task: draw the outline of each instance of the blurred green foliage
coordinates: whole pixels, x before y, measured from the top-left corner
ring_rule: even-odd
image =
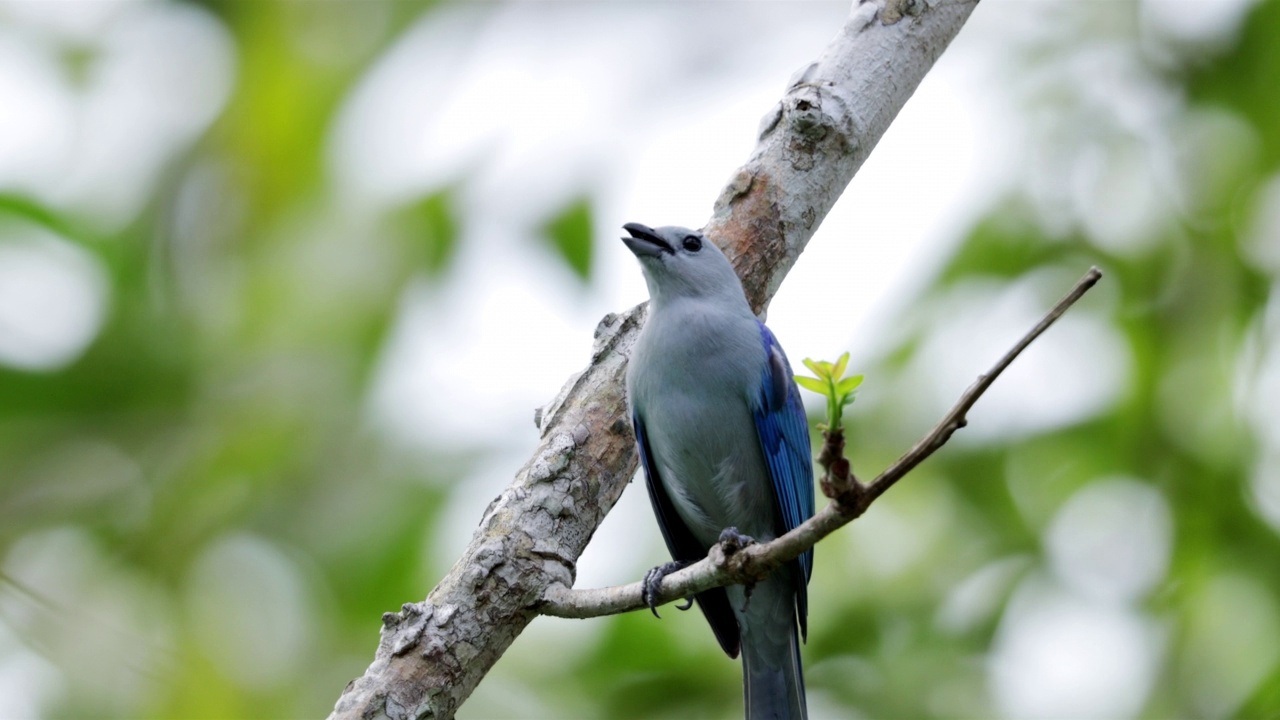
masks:
[[[550,220],[543,230],[554,248],[573,271],[582,280],[587,280],[590,274],[592,255],[592,222],[591,205],[588,199],[582,198],[576,200]]]
[[[0,243],[14,227],[45,228],[94,256],[106,271],[111,306],[92,344],[68,365],[43,372],[0,366],[0,678],[19,649],[40,657],[40,712],[51,717],[297,717],[322,715],[373,656],[380,613],[422,596],[445,570],[430,552],[445,504],[478,459],[474,447],[408,451],[369,427],[367,401],[406,287],[449,282],[470,219],[456,187],[436,188],[405,200],[366,226],[351,221],[326,183],[324,155],[336,114],[356,83],[432,3],[380,3],[372,41],[351,39],[371,24],[362,3],[205,3],[233,36],[238,67],[233,94],[212,127],[168,166],[142,211],[120,227],[15,191],[0,196]],[[966,232],[886,339],[864,338],[861,366],[876,379],[846,422],[855,467],[863,476],[881,470],[926,430],[930,421],[915,411],[931,338],[958,294],[978,286],[1007,289],[1030,277],[1049,302],[1091,263],[1107,271],[1103,284],[1082,306],[1120,336],[1128,364],[1117,396],[1101,411],[1049,430],[954,440],[846,531],[817,548],[806,669],[814,716],[971,717],[1013,712],[1000,701],[1000,662],[1015,659],[1013,620],[1043,586],[1069,585],[1058,566],[1073,544],[1053,539],[1067,512],[1092,487],[1116,488],[1169,509],[1170,558],[1149,587],[1115,600],[1062,590],[1104,617],[1138,618],[1154,658],[1127,690],[1141,701],[1116,715],[1273,717],[1280,711],[1280,519],[1265,517],[1265,478],[1280,455],[1265,435],[1278,410],[1257,407],[1267,364],[1280,362],[1276,298],[1278,237],[1259,235],[1252,217],[1271,211],[1280,155],[1280,1],[1253,6],[1237,38],[1220,47],[1146,56],[1137,26],[1078,29],[1082,41],[1100,35],[1142,61],[1180,101],[1166,124],[1180,131],[1172,180],[1188,189],[1141,243],[1100,242],[1086,227],[1043,223],[1031,188],[1014,190]],[[577,626],[549,621],[514,645],[462,716],[735,717],[740,711],[738,666],[724,659],[697,614],[670,613],[659,624],[642,612]],[[585,197],[546,211],[545,249],[585,282],[593,273],[593,205]],[[1027,123],[1045,115],[1094,120],[1068,84],[1027,100]],[[1036,74],[1092,49],[1089,43],[1046,43],[1009,73]],[[1045,134],[1068,157],[1088,143],[1144,143],[1148,138],[1110,137],[1101,121],[1081,134]],[[293,37],[300,27],[317,30],[342,61],[321,62]],[[91,74],[93,54],[69,52],[69,73]],[[193,225],[204,235],[193,248],[173,240]],[[1094,558],[1127,552],[1104,544]],[[192,192],[200,212],[183,213]]]
[[[448,264],[455,254],[457,246],[458,222],[452,209],[450,195],[446,192],[437,192],[409,204],[392,218],[400,227],[404,243],[420,257],[409,263],[409,270],[423,269],[428,275],[437,277],[448,269]]]

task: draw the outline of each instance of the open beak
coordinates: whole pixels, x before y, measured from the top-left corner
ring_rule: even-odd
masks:
[[[674,254],[674,249],[651,228],[640,223],[628,223],[623,226],[630,236],[620,238],[638,258],[649,257],[658,257],[664,254]]]

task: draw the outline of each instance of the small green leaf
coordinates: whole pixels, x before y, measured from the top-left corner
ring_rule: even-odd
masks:
[[[842,378],[847,366],[851,354],[847,351],[838,358],[838,359],[832,372],[832,378],[835,380]]]
[[[828,393],[829,384],[816,378],[812,378],[805,376],[795,376],[796,382],[802,387],[811,391],[826,396]]]
[[[849,395],[861,385],[864,379],[864,375],[855,375],[841,380],[836,386],[836,392],[841,395]]]
[[[819,363],[809,358],[805,358],[802,363],[813,372],[819,378],[825,378],[826,376],[821,368]],[[818,391],[822,393],[826,391]]]

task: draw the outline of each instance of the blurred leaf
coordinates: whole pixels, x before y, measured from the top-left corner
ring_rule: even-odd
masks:
[[[361,77],[362,64],[316,64],[296,43],[299,19],[290,3],[227,3],[223,13],[239,40],[240,68],[235,93],[214,131],[232,154],[252,170],[254,210],[267,216],[288,206],[302,192],[312,191],[326,175],[322,161],[333,117],[353,83]],[[324,6],[323,2],[297,5]]]
[[[580,280],[586,281],[590,275],[593,249],[592,234],[593,223],[591,205],[588,199],[584,197],[576,200],[544,225],[543,232],[562,259]]]
[[[860,386],[864,379],[865,375],[855,375],[844,379],[839,382],[836,387],[836,392],[841,395],[847,396]]]
[[[0,218],[12,216],[41,225],[65,238],[83,243],[88,239],[85,232],[77,228],[75,223],[60,213],[31,198],[22,195],[5,192],[0,192]]]
[[[829,377],[829,364],[821,361],[815,361],[809,358],[805,358],[802,362],[808,368],[819,378],[825,378]],[[826,392],[825,387],[821,390],[816,390],[816,392]]]
[[[682,717],[703,717],[724,714],[741,696],[738,665],[724,656],[700,613],[667,617],[662,622],[638,612],[607,618],[607,626],[593,652],[574,668],[573,675],[581,681],[586,692],[598,695],[605,710],[604,716],[615,718]]]
[[[403,240],[410,248],[410,256],[414,265],[423,269],[432,277],[437,277],[447,269],[457,250],[458,224],[453,207],[451,189],[443,189],[402,207],[392,214],[391,222],[408,236]]]
[[[827,383],[821,380],[804,376],[795,376],[795,380],[800,386],[813,392],[824,395],[826,394],[828,387]]]
[[[850,357],[850,353],[846,351],[838,359],[831,373],[831,377],[837,380],[842,377],[846,369]]]
[[[1273,718],[1280,717],[1280,665],[1277,665],[1272,671],[1267,679],[1263,681],[1241,707],[1236,709],[1231,713],[1234,717],[1247,718]]]
[[[1031,211],[1018,202],[1007,201],[1006,206],[998,208],[984,217],[970,232],[966,240],[950,258],[939,280],[941,285],[948,286],[961,279],[967,279],[977,275],[992,275],[1002,277],[1017,277],[1075,250],[1072,243],[1048,243],[1027,215]]]
[[[1262,138],[1265,166],[1274,170],[1280,163],[1280,94],[1276,90],[1280,84],[1280,1],[1258,2],[1247,14],[1239,40],[1226,54],[1212,62],[1201,64],[1190,72],[1187,85],[1194,102],[1225,106],[1246,117]]]

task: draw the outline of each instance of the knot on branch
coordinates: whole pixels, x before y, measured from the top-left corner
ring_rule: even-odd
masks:
[[[856,478],[847,459],[844,455],[845,441],[843,431],[838,429],[823,432],[824,444],[819,456],[818,461],[824,472],[820,485],[824,495],[834,503],[843,516],[856,517],[862,514],[871,501],[867,488]]]
[[[926,0],[888,0],[880,14],[881,21],[885,25],[893,25],[900,21],[904,16],[917,17],[926,9]]]
[[[405,603],[399,612],[388,612],[383,614],[382,623],[383,644],[393,656],[398,657],[405,654],[418,645],[425,632],[428,621],[433,620],[434,608],[424,603]]]
[[[791,130],[790,141],[788,148],[792,167],[797,170],[805,171],[811,169],[816,165],[819,145],[835,127],[835,120],[823,112],[823,98],[819,87],[812,85],[804,85],[795,89],[787,100],[785,113]]]
[[[831,90],[833,82],[819,78],[800,83],[792,87],[783,102],[782,112],[788,129],[787,157],[793,169],[800,171],[810,170],[819,162],[846,155],[852,152],[858,145],[854,124],[845,102]]]

